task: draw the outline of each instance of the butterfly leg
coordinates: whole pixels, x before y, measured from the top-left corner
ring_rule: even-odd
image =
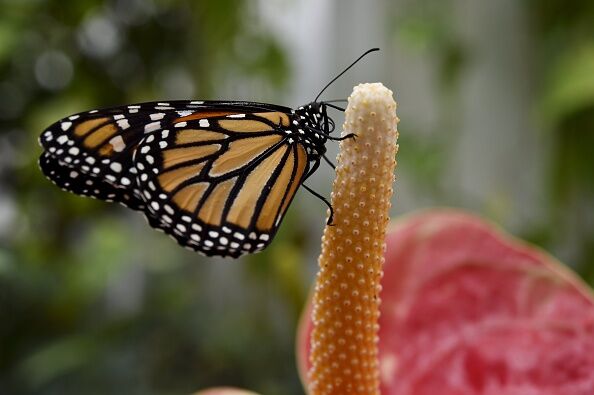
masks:
[[[340,141],[352,138],[355,140],[356,140],[357,135],[354,133],[350,133],[345,135],[344,136],[338,137],[327,136],[328,139],[334,141]]]
[[[309,192],[313,195],[321,200],[327,205],[330,210],[330,214],[328,219],[327,221],[327,225],[332,226],[333,224],[333,219],[334,213],[333,208],[330,202],[325,198],[306,185],[302,184],[303,187]]]
[[[324,153],[323,158],[335,171],[336,167],[336,166]]]

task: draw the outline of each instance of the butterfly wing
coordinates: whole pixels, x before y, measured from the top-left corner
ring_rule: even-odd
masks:
[[[136,147],[145,134],[149,134],[183,114],[189,114],[200,109],[199,102],[180,101],[169,103],[146,103],[85,112],[73,115],[56,122],[44,131],[40,138],[40,143],[48,156],[47,160],[57,160],[63,166],[100,179],[116,188],[125,189],[133,189],[136,170],[132,164],[132,155]]]
[[[60,187],[73,193],[121,203],[135,209],[144,210],[150,225],[171,235],[182,245],[208,255],[236,256],[260,250],[269,244],[309,166],[306,151],[300,144],[287,136],[292,125],[290,109],[261,103],[176,101],[167,103],[147,103],[81,113],[63,119],[50,126],[41,136],[40,141],[44,151],[39,161],[44,174]]]
[[[44,152],[39,159],[39,165],[43,173],[55,184],[62,189],[75,194],[91,197],[110,202],[118,202],[134,210],[143,210],[145,206],[144,202],[132,193],[128,189],[118,188],[98,177],[82,172],[64,164],[52,157],[48,153]]]
[[[266,247],[272,239],[308,168],[307,154],[303,146],[287,137],[285,130],[290,126],[288,114],[273,111],[268,112],[228,114],[209,118],[187,117],[175,123],[173,127],[147,137],[140,144],[135,154],[134,162],[138,170],[138,186],[143,192],[148,216],[161,222],[161,228],[183,245],[207,255],[237,256],[258,251]]]

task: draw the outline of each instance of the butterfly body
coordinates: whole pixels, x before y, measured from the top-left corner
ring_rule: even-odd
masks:
[[[74,193],[120,203],[145,213],[150,225],[169,234],[182,245],[207,255],[238,257],[243,254],[260,251],[270,243],[298,188],[315,170],[326,150],[325,145],[335,124],[327,114],[325,102],[313,102],[296,109],[264,103],[229,101],[172,101],[174,102],[144,103],[79,113],[65,118],[55,123],[42,133],[40,141],[44,151],[40,159],[40,166],[45,175],[60,187]]]

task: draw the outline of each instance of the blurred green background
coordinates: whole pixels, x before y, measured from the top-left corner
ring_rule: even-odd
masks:
[[[293,107],[310,101],[327,81],[366,49],[379,45],[383,52],[370,56],[330,88],[324,98],[346,98],[355,83],[381,81],[394,90],[399,106],[401,141],[393,217],[421,208],[446,205],[467,208],[488,217],[516,235],[540,245],[577,270],[590,284],[594,284],[594,3],[590,0],[561,1],[515,0],[490,1],[452,0],[339,1],[241,0],[194,1],[168,0],[0,0],[0,394],[180,394],[215,385],[235,385],[267,394],[302,394],[294,362],[294,334],[299,314],[314,275],[325,214],[325,205],[306,193],[299,193],[274,243],[266,252],[236,261],[208,259],[182,249],[165,236],[150,229],[140,215],[118,206],[65,194],[43,178],[35,163],[40,151],[36,141],[45,126],[66,115],[93,108],[141,101],[176,99],[242,99],[277,103]],[[328,196],[333,176],[326,166],[309,181],[314,188]]]

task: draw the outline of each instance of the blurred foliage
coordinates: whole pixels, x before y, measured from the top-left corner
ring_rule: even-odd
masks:
[[[67,3],[55,0],[0,0],[0,8],[0,242],[0,394],[158,394],[189,393],[198,389],[221,384],[241,386],[269,394],[302,393],[293,360],[293,333],[307,287],[300,254],[304,231],[297,222],[265,254],[243,260],[243,264],[218,261],[200,264],[205,259],[182,249],[144,224],[143,218],[123,208],[70,195],[51,186],[38,171],[35,161],[40,152],[36,140],[43,128],[60,117],[89,108],[151,100],[230,97],[240,99],[234,80],[258,89],[254,100],[275,101],[271,92],[279,92],[287,81],[288,63],[283,50],[243,0],[202,1],[142,0],[84,0]]]
[[[542,1],[528,0],[528,6],[532,10],[533,22],[538,39],[542,84],[540,114],[553,138],[550,189],[554,198],[551,204],[551,217],[546,230],[542,230],[549,242],[546,246],[551,249],[560,244],[577,246],[574,258],[578,268],[589,283],[594,285],[594,157],[592,149],[594,145],[594,3],[587,0],[573,1],[571,7],[561,0]]]
[[[556,255],[566,255],[570,263],[590,284],[594,284],[594,157],[593,153],[594,141],[594,2],[587,0],[573,1],[570,6],[563,0],[526,0],[520,4],[534,49],[533,71],[538,89],[534,117],[542,134],[542,144],[536,150],[547,150],[550,158],[545,179],[548,209],[538,225],[524,228],[519,236],[537,244]],[[460,102],[460,87],[471,63],[478,60],[463,38],[459,28],[460,16],[451,10],[455,8],[464,9],[463,2],[432,0],[402,0],[396,10],[392,25],[395,36],[411,50],[425,53],[431,62],[439,94],[439,107],[436,125],[437,133],[416,133],[410,126],[407,134],[402,133],[400,143],[403,148],[399,154],[399,162],[410,164],[417,190],[428,195],[441,204],[461,204],[457,201],[452,202],[444,190],[444,163],[450,160],[455,144],[455,130],[459,128],[454,103]],[[504,200],[495,204],[495,211],[506,210],[507,205]],[[449,134],[439,133],[448,129]]]

